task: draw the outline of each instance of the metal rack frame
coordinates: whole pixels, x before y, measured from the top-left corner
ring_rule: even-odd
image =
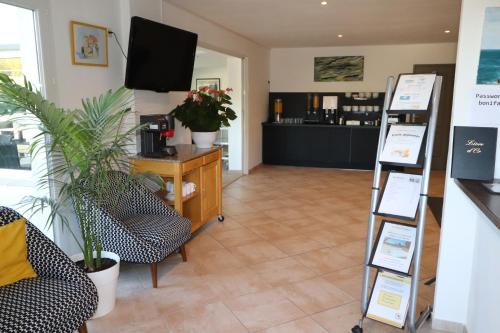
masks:
[[[426,215],[429,181],[431,167],[433,147],[437,122],[442,82],[442,76],[436,76],[432,94],[430,114],[428,125],[424,164],[422,171],[422,181],[420,193],[419,209],[415,245],[415,249],[413,265],[413,272],[407,321],[407,327],[411,333],[415,333],[432,313],[432,308],[429,304],[417,319],[416,317],[422,250],[426,220]],[[352,333],[362,333],[363,322],[368,308],[370,295],[369,294],[371,267],[369,264],[370,258],[373,248],[374,235],[376,219],[375,211],[379,199],[382,165],[379,161],[381,155],[385,144],[388,125],[388,111],[394,90],[394,77],[390,76],[387,81],[386,92],[382,116],[372,191],[370,210],[368,221],[368,229],[365,252],[364,271],[361,299],[361,318],[358,325],[352,329]]]

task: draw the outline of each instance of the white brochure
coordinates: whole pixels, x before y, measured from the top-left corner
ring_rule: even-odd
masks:
[[[401,273],[408,274],[414,253],[416,233],[416,226],[404,224],[394,222],[384,221],[379,232],[376,245],[375,245],[370,264],[375,267],[384,268]]]
[[[436,74],[401,74],[399,79],[390,108],[391,111],[426,111],[428,108],[434,84],[436,78]]]
[[[421,147],[426,129],[426,125],[391,125],[385,144],[383,151],[380,158],[380,162],[395,163],[399,164],[412,165],[417,164]]]
[[[411,283],[411,277],[405,277],[387,272],[379,272],[376,280],[367,313],[366,317],[403,329],[406,319],[410,295]]]
[[[377,212],[382,215],[402,217],[408,219],[413,219],[415,218],[420,198],[421,183],[422,177],[421,175],[410,174],[395,172],[390,172],[387,178]]]

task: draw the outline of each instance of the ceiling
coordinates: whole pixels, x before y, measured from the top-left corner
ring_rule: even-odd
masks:
[[[364,45],[457,42],[461,0],[327,0],[328,4],[324,6],[320,5],[321,0],[210,0],[209,2],[200,0],[167,0],[172,4],[222,26],[259,44],[269,47],[296,47]],[[445,34],[444,30],[450,30],[450,34]],[[343,34],[342,39],[336,36]]]

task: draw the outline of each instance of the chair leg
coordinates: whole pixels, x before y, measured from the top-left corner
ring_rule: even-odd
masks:
[[[157,262],[152,262],[150,266],[151,272],[151,276],[152,280],[153,288],[157,288]]]
[[[81,333],[88,333],[86,323],[84,323],[79,327],[78,332]]]
[[[187,260],[187,255],[185,247],[185,244],[182,244],[180,247],[180,251],[182,256],[183,262],[186,262]]]

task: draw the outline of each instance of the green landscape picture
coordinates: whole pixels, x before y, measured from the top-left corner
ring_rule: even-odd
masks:
[[[364,56],[332,56],[328,57],[314,57],[314,82],[320,82],[345,81],[363,81],[364,69]]]

